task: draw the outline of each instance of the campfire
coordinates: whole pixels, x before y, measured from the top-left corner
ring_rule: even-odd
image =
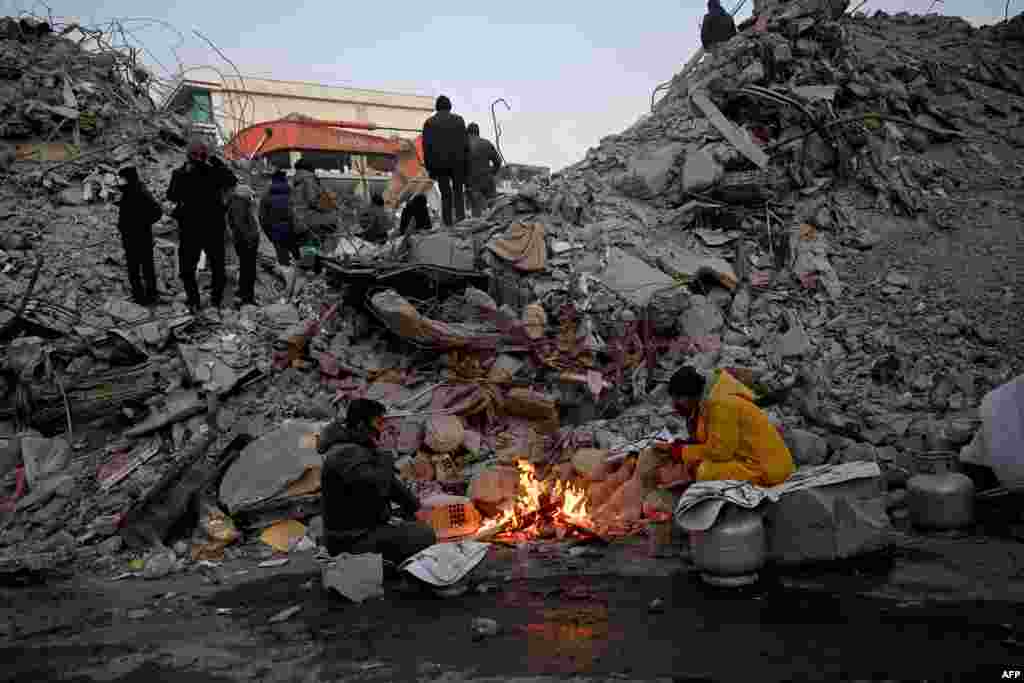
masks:
[[[536,468],[528,462],[518,461],[520,492],[513,505],[497,517],[485,521],[477,534],[477,538],[492,538],[500,536],[508,540],[520,541],[536,539],[562,539],[572,534],[586,536],[597,536],[596,526],[589,514],[585,489],[571,481],[538,478]]]

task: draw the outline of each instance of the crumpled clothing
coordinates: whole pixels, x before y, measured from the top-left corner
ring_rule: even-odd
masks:
[[[526,272],[532,272],[544,270],[546,263],[546,252],[545,229],[543,224],[538,222],[530,223],[517,222],[512,224],[502,237],[497,238],[488,244],[488,249],[503,260],[509,262],[515,269]]]

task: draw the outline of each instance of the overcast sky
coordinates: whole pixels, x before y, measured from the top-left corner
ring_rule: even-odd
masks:
[[[247,75],[450,96],[456,112],[479,123],[484,137],[494,138],[489,105],[500,96],[510,104],[511,113],[499,105],[502,149],[507,161],[548,165],[553,171],[582,158],[602,137],[628,127],[648,108],[652,89],[672,76],[699,46],[699,24],[706,5],[696,0],[637,0],[630,2],[598,2],[578,0],[519,0],[511,2],[470,2],[466,0],[366,2],[281,0],[49,0],[48,7],[56,17],[74,17],[86,24],[100,24],[116,18],[156,18],[171,25],[185,38],[151,21],[129,21],[125,25],[168,71],[177,70],[176,56],[188,67],[211,64],[227,72],[231,68],[191,31],[196,28],[209,38]],[[926,12],[932,7],[946,14],[968,16],[975,21],[1003,17],[1004,0],[948,0],[933,5],[931,0],[868,0],[864,10]],[[27,0],[0,0],[8,15],[24,11],[45,14],[47,5]],[[1024,10],[1024,0],[1011,0],[1011,12]],[[749,5],[737,15],[749,16]]]

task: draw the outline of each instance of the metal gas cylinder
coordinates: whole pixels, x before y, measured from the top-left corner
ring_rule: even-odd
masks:
[[[910,519],[915,527],[939,530],[950,530],[963,528],[973,522],[975,486],[970,478],[953,470],[955,453],[928,453],[915,458],[918,473],[907,481],[907,505]]]
[[[690,531],[690,538],[693,561],[701,572],[703,580],[714,585],[727,585],[734,586],[745,585],[755,582],[758,577],[757,572],[764,566],[766,550],[766,535],[761,515],[757,512],[728,506],[713,527],[705,531]]]

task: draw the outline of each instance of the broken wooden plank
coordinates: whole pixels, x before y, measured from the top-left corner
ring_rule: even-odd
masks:
[[[696,91],[691,96],[692,101],[702,112],[708,120],[726,139],[730,143],[748,159],[762,170],[768,167],[769,159],[768,155],[734,124],[726,118],[718,108],[703,91]]]

